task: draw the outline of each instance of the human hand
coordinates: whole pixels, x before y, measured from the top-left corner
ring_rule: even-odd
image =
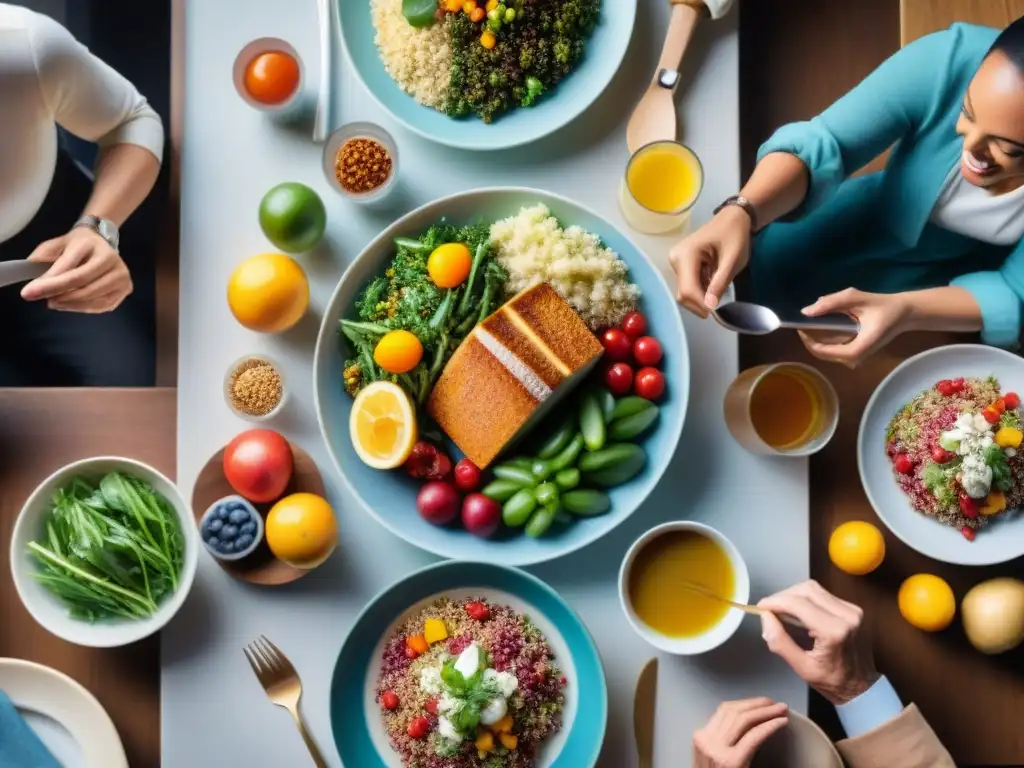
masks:
[[[843,364],[852,368],[887,344],[905,330],[905,325],[910,313],[909,305],[902,295],[867,293],[851,288],[819,298],[816,302],[802,310],[806,316],[813,317],[831,313],[842,313],[852,316],[859,322],[860,330],[855,337],[841,336],[831,333],[801,331],[800,336],[807,349],[818,358]]]
[[[97,233],[85,227],[76,227],[64,235],[40,244],[27,259],[52,264],[45,274],[29,283],[21,291],[22,298],[29,301],[46,300],[50,309],[87,313],[102,313],[114,310],[133,290],[131,275],[121,256]]]
[[[863,612],[860,607],[842,600],[828,592],[812,579],[759,601],[758,606],[767,612],[761,615],[763,636],[770,650],[785,660],[800,677],[835,705],[847,702],[863,693],[881,677],[875,668],[869,637],[863,626]],[[775,613],[797,618],[804,626],[813,642],[811,650],[802,649],[788,633]]]
[[[784,703],[775,703],[764,697],[727,702],[720,705],[707,724],[693,735],[693,768],[748,768],[757,751],[770,736],[784,727],[788,721],[786,717],[787,707]]]
[[[705,318],[719,303],[722,295],[737,275],[748,265],[751,241],[750,218],[741,207],[729,205],[725,207],[709,222],[677,243],[670,254],[670,263],[677,276],[677,301],[698,316]]]

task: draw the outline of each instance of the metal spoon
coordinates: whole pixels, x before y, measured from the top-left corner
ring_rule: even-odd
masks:
[[[735,332],[753,335],[765,335],[782,328],[829,331],[854,335],[859,332],[859,323],[849,315],[837,313],[814,317],[800,317],[794,320],[782,320],[777,313],[765,306],[747,302],[735,301],[721,306],[713,312],[714,318],[724,327]]]
[[[694,582],[680,580],[676,582],[676,586],[728,605],[750,615],[760,616],[768,611],[756,606],[730,600],[705,587]],[[783,614],[776,614],[781,621],[794,627],[803,629],[804,625],[796,618]]]
[[[33,280],[43,275],[53,265],[45,262],[33,262],[26,260],[15,260],[13,261],[0,262],[0,287]]]

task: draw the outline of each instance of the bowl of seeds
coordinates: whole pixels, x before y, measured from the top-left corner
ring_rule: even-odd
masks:
[[[225,399],[230,409],[241,418],[254,422],[261,422],[274,417],[284,405],[286,392],[280,366],[265,355],[244,355],[230,366],[225,377],[224,388]]]
[[[325,178],[334,189],[352,201],[363,203],[372,203],[382,200],[394,186],[398,171],[398,153],[396,144],[390,134],[380,126],[367,122],[358,122],[345,125],[333,132],[328,138],[324,146],[322,164]]]

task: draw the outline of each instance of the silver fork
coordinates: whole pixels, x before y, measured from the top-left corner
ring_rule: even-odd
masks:
[[[301,683],[293,665],[276,646],[263,635],[244,648],[243,652],[260,683],[273,703],[289,711],[297,725],[308,750],[317,768],[328,767],[312,737],[306,728],[299,710],[299,704],[302,692]]]

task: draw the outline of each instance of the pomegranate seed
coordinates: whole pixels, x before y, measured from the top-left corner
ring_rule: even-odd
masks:
[[[407,658],[411,659],[415,659],[420,655],[413,647],[406,646],[405,650],[405,654]]]
[[[895,470],[901,474],[909,474],[913,471],[914,465],[910,457],[904,453],[899,453],[894,460]]]
[[[438,699],[432,698],[427,701],[424,706],[425,710],[431,714],[436,716],[438,713]]]
[[[975,530],[967,526],[965,526],[960,529],[963,536],[969,541],[974,541],[975,537]]]
[[[965,517],[972,519],[978,516],[979,510],[977,502],[965,493],[961,492],[958,498],[960,508]]]

